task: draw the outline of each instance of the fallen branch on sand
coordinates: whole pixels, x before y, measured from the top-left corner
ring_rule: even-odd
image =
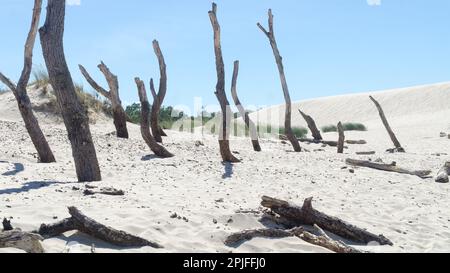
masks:
[[[374,151],[362,151],[360,152],[356,152],[357,155],[373,155],[377,153]]]
[[[349,224],[338,218],[330,216],[316,210],[312,206],[312,198],[306,199],[302,207],[292,205],[285,201],[263,196],[261,205],[271,210],[274,215],[270,214],[265,214],[260,221],[269,221],[283,227],[283,229],[278,228],[274,228],[247,230],[232,234],[225,239],[224,244],[231,247],[235,247],[241,243],[257,237],[276,238],[297,237],[309,243],[323,247],[338,253],[361,253],[362,251],[356,249],[340,241],[337,241],[328,236],[321,227],[332,233],[355,242],[367,244],[371,242],[377,242],[382,245],[393,245],[391,241],[382,235],[376,235],[353,225]],[[309,225],[314,227],[313,232],[305,230],[302,225]]]
[[[85,189],[83,192],[84,195],[92,195],[99,194],[115,196],[121,196],[125,195],[124,191],[109,187],[105,187],[107,188],[102,188],[98,191],[96,191],[89,189]]]
[[[357,160],[348,158],[347,160],[346,158],[346,164],[354,166],[371,168],[374,169],[391,172],[395,172],[405,174],[414,175],[419,177],[423,179],[428,178],[431,173],[431,171],[430,170],[426,170],[412,171],[398,167],[394,161],[390,164],[377,163],[369,161]]]
[[[32,233],[23,232],[16,229],[14,230],[0,232],[0,248],[14,248],[23,250],[29,253],[43,253],[44,251],[43,246],[42,248],[41,241],[44,239],[40,235]]]
[[[48,224],[42,224],[37,233],[45,237],[51,237],[58,236],[65,232],[73,230],[77,230],[93,237],[114,245],[124,247],[138,247],[149,246],[155,248],[164,248],[157,243],[129,234],[123,231],[120,231],[104,225],[86,216],[75,207],[69,207],[69,214],[72,216],[56,223],[47,225]]]
[[[446,162],[444,166],[440,169],[438,173],[435,181],[439,183],[447,183],[449,182],[450,168],[450,161],[448,162]]]

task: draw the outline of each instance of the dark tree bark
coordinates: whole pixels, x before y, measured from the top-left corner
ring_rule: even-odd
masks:
[[[34,146],[38,153],[40,163],[51,163],[56,161],[52,151],[39,125],[38,121],[33,112],[30,100],[27,93],[27,86],[31,75],[33,50],[38,29],[38,26],[41,12],[42,0],[35,0],[31,26],[25,45],[24,60],[24,65],[21,76],[17,85],[13,84],[7,77],[0,73],[0,79],[13,93],[17,101],[19,110],[23,119],[25,126]]]
[[[155,54],[158,60],[160,71],[160,79],[158,92],[157,94],[153,82],[151,78],[150,87],[154,100],[151,111],[151,117],[150,124],[151,122],[152,133],[154,137],[157,142],[162,143],[162,136],[167,136],[161,127],[159,123],[159,119],[160,111],[163,102],[167,91],[167,72],[166,65],[164,57],[157,40],[153,40],[153,46]]]
[[[376,235],[358,227],[350,224],[336,217],[330,216],[317,210],[312,207],[312,202],[313,198],[309,198],[305,200],[303,206],[301,207],[291,204],[285,201],[265,196],[263,196],[261,205],[272,210],[273,212],[290,221],[292,225],[297,227],[303,225],[317,225],[332,233],[353,241],[367,244],[371,242],[377,242],[383,245],[393,245],[391,241],[382,235]]]
[[[405,150],[401,145],[399,141],[391,128],[388,122],[384,112],[381,106],[378,101],[376,101],[371,95],[370,98],[373,102],[377,108],[380,116],[385,127],[396,149],[394,149],[398,152],[405,152]]]
[[[341,154],[344,152],[344,148],[345,138],[344,130],[343,126],[341,122],[339,122],[337,126],[338,130],[339,137],[338,142],[338,153],[342,153]]]
[[[168,151],[162,146],[157,143],[152,135],[150,131],[150,123],[149,119],[150,115],[150,105],[148,101],[147,94],[144,82],[138,78],[134,78],[138,89],[141,106],[141,133],[143,138],[152,151],[159,157],[166,158],[173,157],[174,155]]]
[[[315,122],[313,118],[310,116],[306,114],[299,109],[299,111],[300,113],[307,123],[308,126],[311,131],[314,140],[319,140],[317,141],[323,140],[323,139],[319,130],[317,127]]]
[[[162,248],[162,246],[157,243],[149,241],[145,239],[104,225],[90,218],[85,215],[75,207],[69,207],[69,214],[72,216],[54,224],[46,225],[48,224],[42,224],[38,232],[41,235],[47,237],[52,237],[60,235],[65,232],[73,230],[78,230],[86,234],[117,246],[124,247],[138,247],[149,246],[155,248]]]
[[[438,173],[437,177],[436,178],[436,182],[441,183],[447,183],[449,182],[450,168],[450,161],[448,162],[446,162],[443,167],[442,167]]]
[[[240,101],[237,94],[237,81],[239,70],[239,61],[235,61],[234,64],[231,93],[235,104],[239,111],[245,123],[245,124],[249,131],[254,151],[259,152],[261,151],[261,147],[259,143],[257,129],[254,123],[250,118],[249,113],[245,110]]]
[[[391,164],[387,164],[379,163],[368,161],[349,159],[346,159],[346,164],[354,166],[370,168],[384,171],[401,173],[404,174],[414,175],[419,177],[423,179],[429,178],[430,173],[431,175],[431,170],[425,170],[413,171],[401,168],[396,165],[396,162],[392,162]]]
[[[218,81],[216,86],[216,90],[215,94],[219,102],[221,107],[222,119],[221,125],[219,131],[219,143],[220,151],[222,158],[224,162],[229,162],[233,163],[240,162],[232,153],[229,146],[229,137],[231,126],[231,119],[232,113],[229,102],[226,95],[225,90],[225,72],[221,46],[221,31],[219,23],[217,19],[217,5],[213,2],[211,11],[209,11],[209,15],[211,22],[214,34],[214,45],[216,60],[216,66]]]
[[[268,12],[268,17],[269,31],[266,30],[262,25],[258,23],[257,25],[269,39],[273,51],[280,75],[281,83],[286,103],[285,120],[285,133],[291,143],[293,147],[295,152],[301,152],[301,147],[297,138],[294,134],[291,127],[292,105],[288,87],[281,55],[280,54],[275,37],[273,25],[273,16],[270,8]]]
[[[63,44],[64,25],[65,13],[65,1],[59,0],[48,0],[47,13],[47,17],[44,25],[40,30],[40,35],[44,58],[49,74],[50,82],[55,92],[62,114],[71,144],[77,174],[79,182],[101,181],[101,174],[89,126],[89,119],[86,110],[81,103],[76,93],[72,78],[65,59]]]
[[[107,81],[110,90],[108,91],[106,90],[98,84],[93,79],[82,65],[79,65],[79,68],[82,74],[90,85],[101,95],[110,101],[112,107],[114,124],[116,129],[116,133],[118,138],[123,138],[128,139],[129,137],[127,126],[127,117],[122,105],[119,94],[119,84],[117,76],[110,72],[107,66],[102,62],[97,66],[104,75]]]

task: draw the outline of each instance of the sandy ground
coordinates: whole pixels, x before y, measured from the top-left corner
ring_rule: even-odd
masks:
[[[412,176],[355,167],[355,174],[344,168],[344,158],[382,159],[386,162],[396,161],[398,165],[413,169],[432,169],[434,174],[450,156],[442,153],[450,153],[450,139],[438,137],[440,132],[450,132],[449,83],[420,88],[428,90],[426,96],[416,88],[376,93],[402,143],[407,150],[406,154],[389,154],[384,151],[392,146],[372,104],[364,102],[365,95],[354,95],[309,101],[304,108],[317,119],[319,126],[333,124],[339,120],[364,122],[370,129],[366,132],[347,132],[347,139],[366,139],[368,145],[350,145],[343,155],[338,155],[335,148],[302,144],[309,152],[293,153],[291,147],[273,139],[261,140],[262,153],[253,153],[249,139],[235,137],[231,142],[231,148],[243,162],[235,165],[222,165],[215,136],[168,131],[169,137],[165,139],[165,146],[177,156],[169,159],[156,159],[140,137],[139,126],[129,124],[131,139],[121,140],[114,137],[112,121],[100,120],[91,126],[104,181],[90,184],[98,186],[111,186],[126,191],[126,196],[86,196],[82,194],[85,184],[77,182],[70,148],[64,127],[49,115],[39,114],[42,127],[59,163],[53,164],[36,164],[36,154],[20,119],[11,94],[0,94],[0,217],[13,217],[12,224],[24,230],[35,230],[40,224],[58,221],[68,216],[67,206],[77,206],[87,215],[110,226],[156,241],[165,247],[160,251],[148,247],[137,249],[120,249],[76,232],[69,232],[60,237],[45,240],[43,244],[47,252],[89,252],[93,242],[98,252],[300,252],[328,252],[324,249],[311,245],[295,238],[281,239],[254,239],[235,249],[224,246],[223,240],[230,233],[244,229],[262,227],[258,214],[244,211],[258,211],[261,195],[268,195],[301,204],[305,198],[313,196],[315,208],[392,239],[394,246],[357,246],[361,249],[377,252],[450,252],[450,184],[436,184],[433,179],[422,179]],[[378,151],[375,156],[356,156],[355,151]],[[338,138],[335,133],[324,134],[325,139],[334,140]],[[170,218],[174,213],[187,219]],[[197,140],[203,141],[205,146],[195,146]],[[15,250],[0,248],[2,252]]]

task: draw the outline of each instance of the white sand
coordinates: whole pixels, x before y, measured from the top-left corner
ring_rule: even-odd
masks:
[[[391,124],[408,153],[404,154],[388,154],[383,151],[392,146],[375,109],[366,95],[351,95],[313,100],[301,103],[303,110],[314,116],[319,126],[333,124],[342,121],[362,122],[370,128],[368,132],[347,132],[347,139],[367,139],[368,145],[351,145],[344,155],[337,155],[335,148],[326,147],[324,152],[293,153],[290,146],[275,140],[261,140],[263,152],[253,153],[249,140],[244,138],[232,139],[231,147],[243,161],[229,169],[221,164],[217,141],[213,136],[204,136],[170,131],[165,146],[177,156],[170,159],[143,158],[152,153],[140,137],[139,126],[129,124],[131,139],[120,140],[109,134],[115,130],[111,121],[102,118],[91,126],[104,181],[92,184],[99,186],[112,186],[126,191],[126,195],[117,197],[97,195],[93,197],[83,195],[84,184],[77,183],[70,147],[63,125],[52,116],[39,114],[41,125],[58,160],[56,164],[36,164],[35,152],[21,121],[11,93],[0,95],[0,217],[13,217],[12,224],[25,230],[37,229],[41,223],[50,223],[68,217],[67,206],[77,206],[88,216],[109,225],[160,243],[164,246],[164,252],[328,252],[324,249],[308,244],[298,239],[255,239],[235,249],[224,247],[223,240],[229,233],[244,229],[262,227],[256,214],[236,212],[240,210],[258,210],[261,195],[277,197],[301,204],[306,197],[314,196],[316,208],[379,234],[383,234],[394,242],[394,246],[366,247],[362,249],[380,252],[450,252],[450,184],[436,184],[432,178],[424,180],[413,176],[356,168],[354,174],[342,169],[346,157],[368,159],[382,158],[386,162],[395,161],[402,166],[415,169],[432,169],[434,174],[449,156],[438,156],[434,153],[450,153],[450,139],[438,137],[441,131],[450,132],[450,83],[431,86],[373,93],[383,106]],[[63,252],[68,243],[74,241],[81,244],[72,246],[71,252],[89,252],[91,243],[95,243],[98,252],[124,251],[129,252],[155,252],[153,248],[120,249],[78,233],[70,232],[63,236],[43,241],[47,252]],[[377,150],[376,156],[356,156],[355,151]],[[292,120],[298,125],[304,124],[297,112]],[[309,150],[321,149],[320,145],[302,145]],[[188,221],[169,218],[174,212]],[[195,140],[203,140],[205,146],[195,147]],[[326,139],[335,140],[336,134],[324,134]],[[32,101],[39,102],[38,96],[32,93]],[[75,186],[82,190],[71,190]]]

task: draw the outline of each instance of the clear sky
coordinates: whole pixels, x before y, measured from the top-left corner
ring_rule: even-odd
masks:
[[[275,32],[281,53],[284,58],[287,79],[293,100],[425,84],[450,81],[450,0],[218,0],[218,18],[222,28],[222,45],[226,67],[226,87],[229,94],[233,60],[240,60],[241,64],[238,92],[244,105],[264,106],[282,103],[283,97],[274,58],[268,40],[256,26],[257,21],[267,26],[267,9],[272,7],[275,18]],[[193,105],[194,97],[201,97],[204,104],[217,104],[214,92],[216,80],[212,32],[208,14],[211,7],[211,0],[68,0],[73,4],[67,7],[65,39],[65,52],[74,81],[81,82],[90,89],[78,70],[77,64],[83,64],[95,79],[106,87],[105,80],[96,67],[100,60],[104,61],[119,78],[122,100],[128,104],[139,100],[133,78],[137,75],[147,82],[152,77],[159,79],[158,64],[150,42],[158,38],[168,66],[169,86],[165,105]],[[2,40],[0,44],[0,70],[15,81],[19,78],[23,60],[23,47],[31,18],[32,0],[1,0],[0,21]],[[34,62],[35,67],[44,66],[40,45],[37,40]],[[45,16],[45,10],[40,21],[42,26]]]

